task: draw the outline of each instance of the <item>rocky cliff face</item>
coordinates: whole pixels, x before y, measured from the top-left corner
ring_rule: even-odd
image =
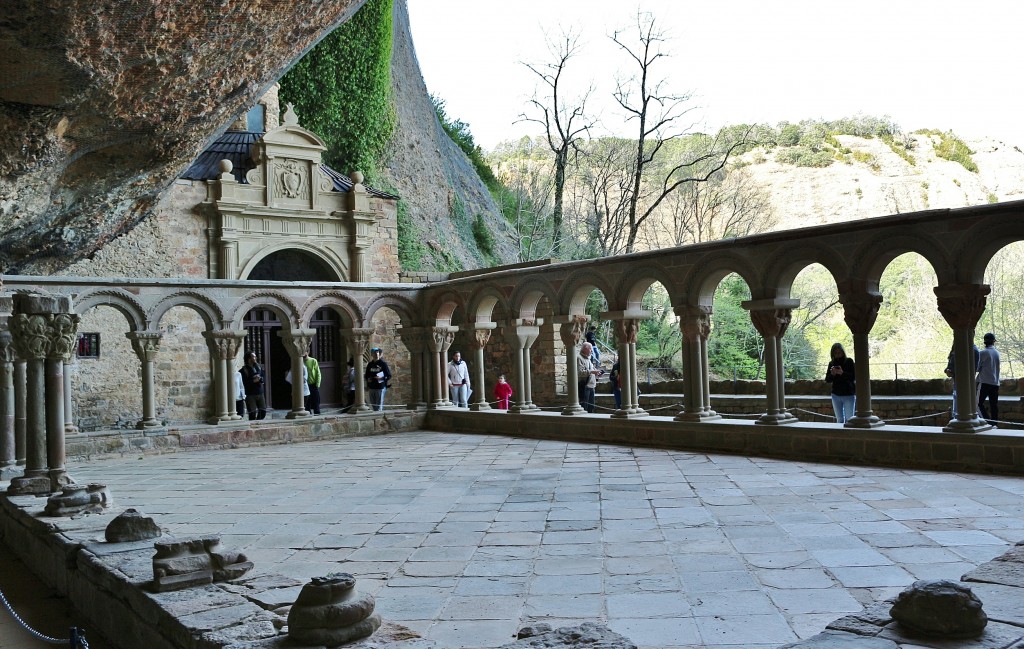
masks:
[[[249,107],[281,74],[325,33],[351,16],[364,1],[268,0],[228,3],[212,0],[14,0],[5,3],[0,28],[0,273],[47,273],[87,256],[147,216],[159,194],[234,117]]]
[[[1024,199],[1024,154],[1019,148],[991,139],[966,140],[979,171],[971,172],[958,163],[938,158],[935,154],[933,136],[914,134],[915,148],[910,152],[916,163],[912,165],[896,154],[881,140],[842,135],[837,138],[853,151],[869,155],[868,162],[844,163],[837,161],[824,168],[807,168],[776,162],[773,153],[758,149],[743,156],[744,170],[767,191],[778,222],[776,229],[793,228],[931,209],[953,208]]]
[[[446,254],[456,257],[465,269],[484,266],[467,226],[477,214],[481,214],[495,238],[497,260],[506,263],[516,261],[515,252],[507,235],[507,226],[488,190],[480,180],[472,164],[462,151],[446,134],[438,121],[420,70],[412,41],[406,0],[395,0],[392,72],[397,119],[397,126],[384,167],[384,175],[406,203],[412,221],[422,234],[426,244],[436,253],[432,257],[439,262]]]

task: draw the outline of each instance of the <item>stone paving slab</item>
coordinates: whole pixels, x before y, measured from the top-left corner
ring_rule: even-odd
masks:
[[[279,446],[102,460],[69,469],[77,481],[107,483],[118,506],[140,509],[176,537],[216,533],[257,562],[251,579],[279,574],[298,581],[332,572],[354,572],[361,591],[374,594],[385,619],[414,629],[444,648],[496,646],[510,642],[516,630],[527,623],[551,620],[560,624],[599,620],[645,649],[774,647],[815,636],[831,621],[893,596],[924,573],[952,579],[1000,555],[1024,535],[1024,480],[996,476],[834,465],[591,444],[424,432]],[[281,603],[274,593],[262,600],[265,607]]]

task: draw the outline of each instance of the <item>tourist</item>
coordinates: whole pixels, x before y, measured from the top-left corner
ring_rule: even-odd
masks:
[[[310,393],[308,378],[308,372],[305,364],[301,364],[302,384],[302,389],[303,403],[305,404]],[[292,372],[290,368],[286,373],[284,379],[291,386],[292,380]]]
[[[825,378],[826,382],[831,383],[831,397],[837,423],[844,423],[854,415],[855,401],[855,372],[854,361],[846,355],[844,348],[840,343],[834,343],[831,348],[830,355],[831,359],[828,365]]]
[[[250,420],[263,420],[266,416],[265,384],[266,378],[264,370],[257,360],[256,353],[251,351],[246,354],[244,366],[240,369],[245,393],[246,407],[248,411]]]
[[[993,333],[986,333],[983,338],[984,344],[984,349],[980,350],[979,356],[977,380],[978,404],[979,413],[990,425],[995,425],[999,417],[998,406],[998,397],[1000,377],[1000,356],[998,351],[995,347],[996,338]],[[986,398],[989,402],[990,410],[985,408],[985,404]]]
[[[503,410],[509,410],[510,399],[513,394],[513,390],[511,385],[507,383],[505,375],[500,375],[494,389],[494,395],[497,402],[497,408]]]
[[[347,362],[347,369],[342,381],[343,390],[345,394],[345,406],[341,412],[351,412],[353,406],[355,401],[356,381],[356,375],[353,358],[351,356]]]
[[[234,377],[235,383],[235,395],[236,412],[239,417],[245,416],[245,403],[246,397],[243,379],[240,371],[236,372]]]
[[[383,411],[385,394],[391,378],[390,370],[386,362],[382,360],[382,350],[376,347],[371,349],[371,361],[366,365],[364,376],[370,396],[370,405],[374,411]]]
[[[305,404],[305,409],[313,414],[321,414],[320,407],[320,387],[322,378],[318,360],[309,355],[308,351],[303,354],[303,360],[307,373],[308,396],[306,397]]]
[[[955,378],[955,345],[949,353],[947,360],[947,365],[944,372],[947,377],[953,378],[952,393],[952,418],[956,419],[958,415],[957,396],[957,388]],[[980,352],[977,346],[972,341],[972,347],[974,358],[974,371],[977,371],[980,359]]]
[[[600,352],[596,337],[596,326],[590,325],[585,335],[585,341],[592,345],[593,361],[598,364],[600,360]]]
[[[620,376],[621,372],[620,363],[617,359],[612,367],[609,379],[612,387],[612,390],[615,401],[615,409],[621,409],[621,393]]]
[[[467,408],[470,391],[470,382],[468,369],[468,365],[462,360],[460,351],[456,351],[453,355],[451,362],[448,365],[447,378],[451,396],[451,401],[458,407]]]
[[[593,348],[590,342],[585,342],[581,347],[577,360],[578,380],[578,390],[580,405],[589,413],[593,413],[595,409],[595,392],[597,377],[602,371],[596,366],[592,357]]]

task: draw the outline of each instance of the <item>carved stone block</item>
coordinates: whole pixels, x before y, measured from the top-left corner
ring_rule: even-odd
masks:
[[[112,520],[105,529],[105,538],[108,543],[119,543],[137,541],[160,537],[162,532],[153,519],[134,509],[128,509]]]
[[[223,549],[220,545],[220,538],[215,535],[203,537],[155,544],[156,553],[153,558],[153,568],[154,572],[153,589],[157,592],[167,592],[211,583],[215,581],[225,581],[239,577],[252,568],[253,564],[247,560],[244,554]]]
[[[82,513],[96,513],[111,506],[112,498],[106,486],[101,484],[93,483],[88,485],[70,484],[62,487],[61,493],[50,496],[44,509],[44,514],[48,516],[71,516]]]
[[[370,635],[382,625],[380,616],[374,613],[375,601],[372,595],[356,593],[355,578],[346,572],[331,576],[315,578],[304,586],[288,615],[288,637],[295,642],[312,645],[324,645],[332,647]]]

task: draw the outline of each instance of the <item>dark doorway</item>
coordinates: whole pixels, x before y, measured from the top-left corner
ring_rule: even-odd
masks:
[[[344,355],[344,349],[340,334],[341,324],[339,316],[332,309],[324,308],[316,311],[308,326],[316,330],[316,335],[311,342],[310,354],[318,360],[322,378],[320,390],[322,407],[342,405],[344,401],[341,392],[341,377],[343,370],[347,368]]]
[[[310,253],[294,249],[286,249],[272,253],[258,262],[248,276],[248,280],[271,281],[333,282],[341,281],[325,262]]]
[[[290,359],[283,342],[277,333],[281,328],[281,323],[276,314],[268,309],[253,309],[246,314],[243,325],[247,332],[244,353],[255,352],[266,373],[268,389],[266,395],[268,408],[291,410],[291,386],[283,379],[290,368]]]

